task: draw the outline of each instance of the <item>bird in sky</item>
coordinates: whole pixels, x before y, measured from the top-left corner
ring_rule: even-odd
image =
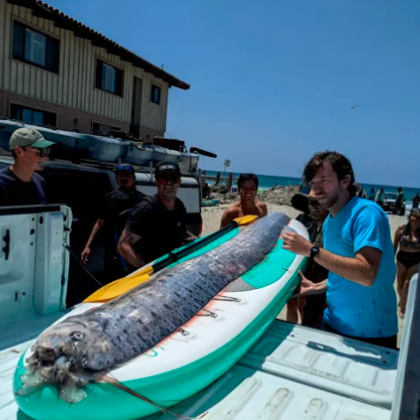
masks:
[[[350,108],[353,109],[360,107],[359,106],[359,105],[355,105]]]

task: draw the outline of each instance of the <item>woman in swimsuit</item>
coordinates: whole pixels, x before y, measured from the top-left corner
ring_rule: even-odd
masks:
[[[394,240],[394,249],[395,253],[399,250],[396,256],[397,264],[397,275],[398,293],[400,298],[399,309],[399,317],[404,318],[409,287],[409,283],[412,276],[418,272],[420,260],[420,209],[413,209],[410,214],[408,220],[410,221],[405,225],[401,226],[396,230]]]

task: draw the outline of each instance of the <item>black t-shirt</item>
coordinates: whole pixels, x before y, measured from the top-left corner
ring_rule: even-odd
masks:
[[[128,219],[128,213],[124,214],[127,210],[133,209],[146,195],[134,189],[129,192],[122,191],[118,189],[105,195],[104,201],[99,212],[98,218],[105,221],[104,232],[108,240],[112,240],[116,230],[119,237],[124,228],[125,224]]]
[[[39,174],[34,173],[30,182],[25,182],[21,180],[8,168],[0,169],[0,206],[36,205],[45,204],[45,181]]]
[[[141,237],[139,241],[134,246],[135,249],[147,263],[175,249],[180,247],[183,243],[187,231],[186,224],[186,210],[182,201],[176,198],[174,209],[170,211],[164,206],[157,195],[145,198],[136,206],[131,214],[126,226],[127,231]]]

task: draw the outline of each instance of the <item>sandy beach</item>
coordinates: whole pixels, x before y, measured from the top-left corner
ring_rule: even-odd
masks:
[[[220,204],[218,206],[212,207],[202,208],[203,226],[203,235],[206,235],[219,229],[222,215],[224,211],[232,202],[228,203]],[[288,215],[293,218],[294,218],[300,213],[289,205],[284,205],[274,204],[267,202],[269,212],[280,212]],[[393,239],[394,233],[398,226],[405,224],[407,220],[406,216],[388,215],[389,219],[392,237]],[[402,334],[403,320],[399,319],[399,331],[398,344],[399,346]],[[284,320],[286,315],[286,309],[284,308],[279,315],[278,318]]]

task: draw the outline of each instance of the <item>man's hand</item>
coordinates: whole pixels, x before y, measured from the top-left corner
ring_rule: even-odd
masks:
[[[299,274],[301,278],[300,292],[291,297],[303,297],[320,294],[324,293],[326,290],[326,280],[320,283],[316,284],[306,278],[301,271],[302,270],[299,270]]]
[[[81,255],[81,261],[86,264],[87,261],[89,256],[90,256],[91,251],[90,247],[85,247]]]
[[[288,250],[296,254],[309,257],[310,256],[310,252],[313,247],[311,243],[302,236],[297,233],[287,232],[282,235],[283,243],[283,248]]]

